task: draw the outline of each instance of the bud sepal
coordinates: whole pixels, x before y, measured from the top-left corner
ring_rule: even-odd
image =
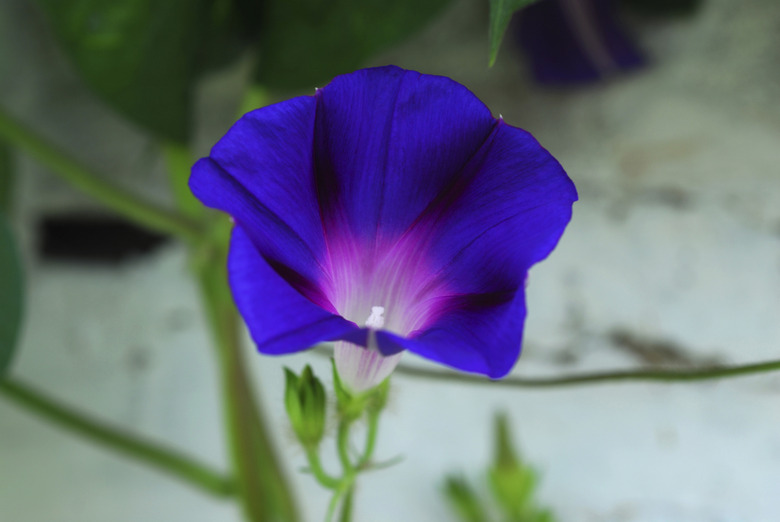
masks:
[[[306,448],[316,448],[322,439],[325,430],[326,412],[326,392],[321,382],[314,374],[311,368],[308,364],[299,376],[289,369],[285,367],[285,407],[294,432],[300,443]]]

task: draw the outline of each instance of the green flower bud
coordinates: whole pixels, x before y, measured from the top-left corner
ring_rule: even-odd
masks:
[[[523,466],[512,445],[508,422],[505,415],[497,415],[495,423],[495,455],[493,464],[489,470],[490,485],[494,496],[504,512],[512,519],[520,519],[534,512],[532,495],[536,485],[536,475],[530,468]]]
[[[314,375],[311,367],[307,365],[300,376],[285,367],[286,384],[285,397],[285,407],[293,429],[298,439],[304,447],[316,447],[322,439],[325,427],[326,409],[326,394],[323,385]]]

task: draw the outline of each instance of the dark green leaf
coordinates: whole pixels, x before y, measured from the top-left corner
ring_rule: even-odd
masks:
[[[12,360],[17,341],[22,309],[22,279],[21,268],[12,235],[4,216],[0,212],[0,380],[4,376]]]
[[[12,202],[12,195],[14,184],[14,157],[9,147],[4,143],[0,141],[0,214],[9,215]]]
[[[47,15],[57,37],[87,84],[121,114],[162,137],[181,142],[186,140],[191,117],[191,104],[193,81],[198,69],[197,56],[212,13],[212,0],[36,0]]]
[[[360,66],[372,55],[420,29],[451,0],[266,0],[265,16],[261,32],[260,64],[257,73],[257,81],[262,85],[272,88],[290,89],[311,88],[330,80],[335,75],[351,71]]]
[[[258,0],[212,0],[209,17],[209,22],[205,27],[197,66],[200,73],[216,70],[235,61],[249,46],[256,44],[260,33],[259,29],[262,18],[261,5]]]
[[[520,9],[532,3],[537,0],[490,0],[490,10],[489,33],[490,48],[489,65],[492,66],[495,62],[502,39],[511,19],[513,14]]]

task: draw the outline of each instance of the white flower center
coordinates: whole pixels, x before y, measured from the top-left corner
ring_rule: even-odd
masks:
[[[385,308],[381,306],[371,306],[371,313],[365,322],[365,326],[369,329],[367,347],[363,347],[342,341],[336,342],[334,353],[335,362],[338,373],[344,385],[353,392],[362,392],[376,386],[389,376],[398,363],[403,352],[388,356],[384,356],[378,349],[375,331],[384,327],[385,321],[384,314]]]

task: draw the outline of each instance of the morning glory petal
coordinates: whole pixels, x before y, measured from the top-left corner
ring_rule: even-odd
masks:
[[[526,313],[523,291],[521,287],[516,292],[507,294],[459,296],[448,301],[450,309],[420,334],[410,337],[402,337],[389,332],[382,331],[375,333],[381,350],[389,352],[402,348],[428,359],[458,370],[486,375],[495,379],[505,376],[512,368],[520,354],[523,325]]]
[[[239,225],[233,230],[228,261],[229,281],[236,304],[249,329],[249,333],[261,352],[269,354],[282,354],[300,351],[324,341],[346,340],[364,346],[367,342],[367,331],[320,306],[303,296],[273,270],[256,249],[247,232]]]
[[[315,282],[322,278],[321,259],[326,248],[319,216],[319,207],[313,188],[313,161],[311,150],[313,139],[315,104],[313,97],[299,97],[251,112],[242,117],[213,148],[209,157],[198,161],[193,168],[190,184],[191,191],[206,205],[227,212],[242,226],[262,255],[276,267],[283,267],[300,278]]]
[[[358,346],[355,358],[351,367],[345,358],[337,368],[356,367],[355,377],[385,375],[361,362],[394,362],[405,350],[452,367],[497,378],[507,373],[519,355],[525,311],[523,282],[530,267],[551,252],[569,220],[576,191],[560,165],[527,133],[492,117],[488,109],[467,89],[448,79],[384,66],[341,76],[309,98],[298,98],[252,112],[232,128],[207,157],[195,165],[190,183],[194,193],[206,204],[232,214],[237,224],[231,244],[229,271],[233,295],[260,352],[274,354],[295,352],[322,341],[344,341]]]
[[[437,280],[446,281],[447,290],[458,294],[512,292],[522,285],[529,268],[546,257],[556,245],[571,217],[572,204],[577,198],[576,189],[558,162],[529,133],[500,121],[492,135],[464,170],[460,183],[453,186],[438,206],[432,207],[409,233],[410,240],[419,242],[421,237],[431,237],[430,249]]]
[[[467,89],[448,78],[426,75],[392,66],[363,70],[336,78],[324,89],[318,91],[315,136],[316,171],[320,202],[326,227],[348,229],[358,240],[379,241],[396,237],[405,230],[442,190],[448,186],[490,133],[495,123],[488,108]]]

